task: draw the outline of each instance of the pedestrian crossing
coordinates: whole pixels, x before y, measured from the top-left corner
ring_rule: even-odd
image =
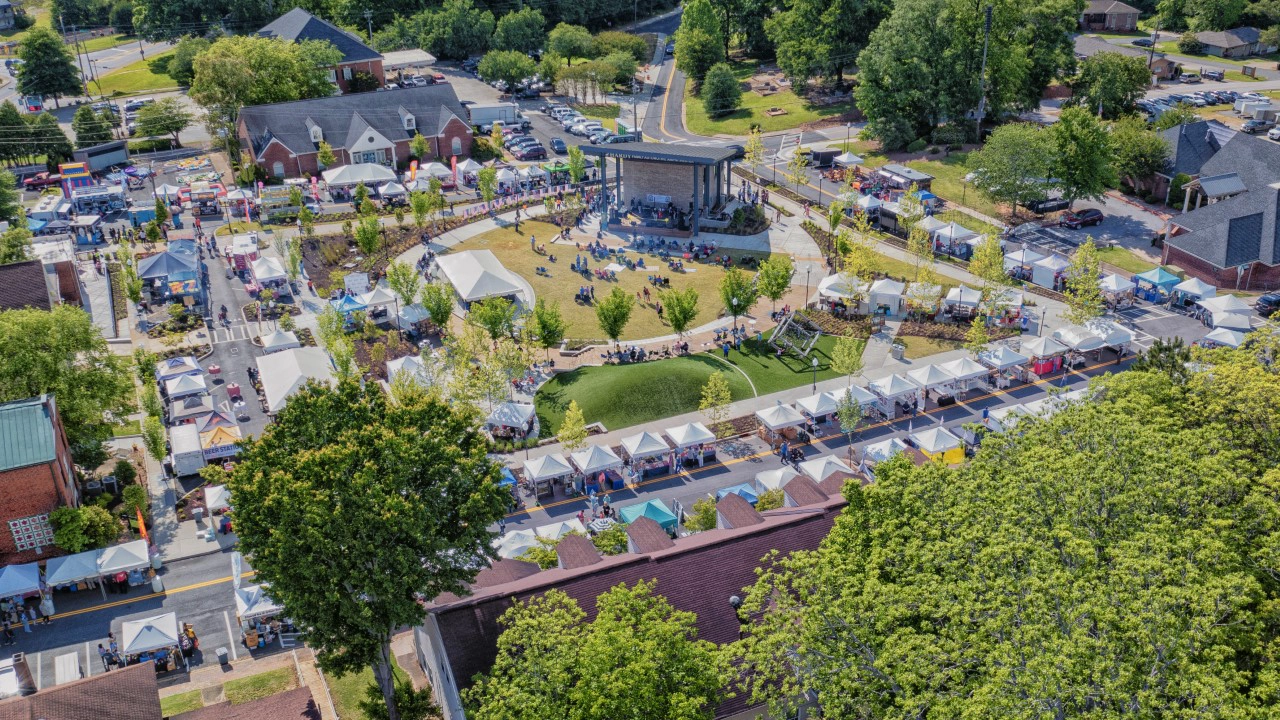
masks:
[[[253,336],[248,324],[234,324],[229,327],[216,327],[212,332],[212,336],[211,343],[215,345],[247,340],[251,339]]]

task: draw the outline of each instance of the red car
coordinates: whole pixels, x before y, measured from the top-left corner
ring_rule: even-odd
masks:
[[[1098,225],[1103,221],[1104,217],[1103,213],[1099,210],[1095,209],[1084,209],[1079,211],[1064,213],[1059,220],[1059,226],[1076,229],[1087,226]]]
[[[48,187],[56,186],[60,184],[61,178],[60,174],[52,173],[46,171],[27,178],[23,182],[23,187],[28,190],[39,190]]]

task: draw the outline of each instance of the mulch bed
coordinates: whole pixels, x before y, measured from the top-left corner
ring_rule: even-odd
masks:
[[[417,346],[401,338],[398,343],[388,345],[385,341],[385,336],[380,336],[373,342],[361,336],[352,338],[355,349],[356,361],[360,367],[367,367],[369,371],[366,377],[372,380],[388,380],[386,362],[406,356],[419,354]],[[375,343],[388,347],[384,361],[380,363],[373,363],[370,352]]]
[[[949,340],[964,341],[970,326],[966,324],[935,322],[920,322],[908,321],[902,323],[897,335]],[[999,340],[1020,335],[1021,331],[1015,328],[1005,327],[988,327],[987,332],[992,341]]]
[[[872,325],[870,319],[865,316],[856,316],[852,318],[846,318],[838,317],[827,311],[805,309],[801,314],[807,318],[825,334],[840,336],[850,336],[862,338],[868,338],[872,333]]]
[[[348,249],[355,246],[353,237],[342,235],[317,236],[304,240],[302,244],[302,258],[306,273],[317,290],[331,288],[335,283],[330,279],[333,272],[369,272],[372,277],[381,277],[390,261],[420,242],[419,230],[407,221],[403,227],[385,226],[386,247],[373,258],[365,258],[357,264],[354,259],[358,253],[353,254]],[[486,218],[482,213],[469,218],[451,217],[437,220],[432,231],[429,224],[426,230],[434,237],[475,221]],[[355,263],[355,267],[348,268],[341,267],[349,263]]]

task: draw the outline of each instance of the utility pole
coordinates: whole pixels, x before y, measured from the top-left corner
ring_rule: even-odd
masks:
[[[980,75],[980,97],[976,115],[976,141],[981,143],[981,124],[985,115],[986,95],[986,81],[985,70],[987,62],[988,43],[992,22],[992,6],[988,5],[985,9],[984,34],[984,39],[981,70]]]
[[[367,22],[369,43],[372,44],[373,40],[372,35],[372,22],[373,13],[371,9],[365,9],[363,15]]]
[[[1152,37],[1152,44],[1149,50],[1148,70],[1152,68],[1154,61],[1154,53],[1155,45],[1158,41],[1160,29],[1160,16],[1157,14],[1157,22]]]
[[[79,42],[74,43],[77,61],[81,74],[82,83],[85,97],[89,98],[89,92],[83,60],[80,51]],[[59,19],[65,44],[68,40],[64,20],[60,12]],[[72,32],[75,32],[76,28],[73,24]]]

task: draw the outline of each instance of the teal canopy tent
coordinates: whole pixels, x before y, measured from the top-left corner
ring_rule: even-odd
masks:
[[[618,508],[618,512],[623,522],[630,523],[641,517],[647,517],[658,523],[664,530],[673,531],[678,523],[678,519],[670,509],[661,501],[656,499],[639,504]]]

